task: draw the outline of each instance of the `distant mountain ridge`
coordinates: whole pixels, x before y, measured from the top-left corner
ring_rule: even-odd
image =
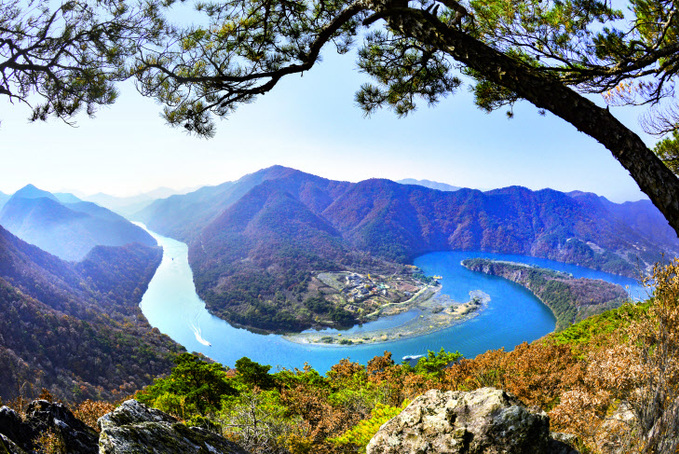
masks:
[[[484,192],[471,189],[444,192],[417,185],[405,185],[382,179],[371,179],[356,183],[333,181],[280,166],[275,166],[246,176],[236,181],[155,202],[138,214],[138,218],[159,233],[177,238],[189,244],[189,256],[199,294],[213,312],[254,327],[264,314],[284,310],[294,300],[318,297],[314,276],[318,271],[359,270],[370,273],[370,268],[394,269],[423,253],[446,250],[474,250],[537,256],[635,277],[664,254],[675,255],[679,249],[679,240],[660,213],[646,201],[617,204],[592,194],[580,193],[568,194],[549,189],[534,191],[516,186]]]
[[[13,197],[27,199],[35,199],[46,198],[50,199],[54,201],[58,201],[57,197],[49,192],[40,189],[31,184],[30,183],[13,194]]]
[[[456,191],[462,188],[444,183],[428,180],[427,179],[419,180],[411,178],[407,179],[402,179],[395,182],[402,184],[413,185],[417,185],[443,191]]]
[[[59,202],[68,204],[69,203],[79,203],[84,201],[74,195],[69,193],[55,193],[53,194]]]
[[[9,201],[10,196],[1,192],[0,193],[0,211],[8,199]]]
[[[133,196],[114,196],[103,193],[99,193],[92,195],[85,195],[81,197],[83,200],[95,203],[119,214],[126,217],[130,216],[146,207],[156,200],[169,197],[176,194],[184,194],[192,191],[191,189],[179,190],[163,187],[154,190]]]
[[[135,242],[149,246],[155,246],[156,242],[147,232],[131,223],[123,217],[93,203],[81,201],[74,196],[68,197],[64,194],[60,194],[61,200],[71,200],[71,203],[60,201],[58,197],[46,191],[40,190],[31,184],[14,193],[0,210],[0,224],[13,234],[30,243],[65,260],[78,261],[82,259],[96,246],[120,246]]]

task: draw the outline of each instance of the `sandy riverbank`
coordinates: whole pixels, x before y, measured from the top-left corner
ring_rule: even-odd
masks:
[[[360,330],[356,332],[321,331],[308,333],[291,334],[284,336],[285,339],[296,343],[333,346],[342,345],[370,344],[394,341],[423,335],[438,331],[468,320],[479,314],[487,305],[490,300],[490,296],[479,290],[471,291],[469,301],[462,303],[453,301],[446,295],[439,294],[440,287],[428,286],[406,302],[388,305],[380,308],[379,317],[386,317],[408,312],[412,313],[413,317],[400,325],[383,329],[367,330]]]

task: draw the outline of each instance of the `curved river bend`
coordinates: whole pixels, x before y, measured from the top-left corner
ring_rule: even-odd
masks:
[[[293,343],[273,334],[263,335],[236,328],[209,313],[195,291],[192,272],[188,263],[188,247],[184,243],[150,232],[164,249],[163,259],[140,303],[142,311],[152,325],[191,351],[200,352],[232,368],[236,360],[244,356],[263,364],[288,368],[302,368],[306,362],[322,374],[344,357],[363,363],[387,350],[392,352],[394,360],[399,362],[403,356],[425,354],[429,350],[459,351],[466,357],[471,357],[490,349],[504,348],[510,350],[522,342],[535,340],[554,330],[555,320],[550,310],[524,288],[503,279],[469,271],[460,265],[461,260],[471,257],[483,257],[509,260],[538,265],[571,273],[575,276],[604,279],[627,287],[634,298],[641,296],[643,291],[636,282],[630,279],[538,258],[490,253],[449,251],[426,254],[416,259],[413,263],[429,275],[441,275],[443,287],[441,292],[460,302],[468,301],[470,291],[479,289],[489,294],[491,299],[487,309],[471,320],[434,333],[414,338],[379,344],[344,346],[315,346]],[[382,327],[391,321],[379,320],[374,327]]]

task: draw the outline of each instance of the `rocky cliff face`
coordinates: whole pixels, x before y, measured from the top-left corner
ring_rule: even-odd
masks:
[[[79,420],[63,405],[40,400],[30,404],[24,418],[8,407],[0,407],[0,453],[17,454],[29,454],[47,452],[64,452],[70,454],[176,454],[192,453],[197,454],[248,454],[244,450],[234,443],[216,434],[197,427],[188,427],[163,412],[148,407],[134,400],[128,400],[115,410],[101,418],[98,423],[101,430],[99,434]]]
[[[128,400],[115,410],[99,419],[98,424],[101,430],[99,441],[99,454],[153,454],[157,453],[172,454],[194,453],[199,454],[248,454],[234,443],[216,434],[197,427],[188,427],[180,423],[174,418],[160,411],[146,406],[134,400]]]
[[[11,454],[20,454],[38,452],[43,452],[40,439],[43,438],[44,442],[58,445],[61,450],[70,454],[94,454],[98,452],[97,443],[98,437],[96,432],[74,416],[63,404],[57,404],[42,400],[36,400],[29,405],[24,418],[13,410],[5,406],[0,409],[0,452],[7,452]]]
[[[483,388],[470,392],[460,392],[431,390],[417,398],[398,416],[383,425],[367,446],[367,454],[479,454],[483,453],[528,454],[578,454],[567,445],[550,437],[548,417],[543,413],[532,413],[516,398],[500,390],[489,388]]]

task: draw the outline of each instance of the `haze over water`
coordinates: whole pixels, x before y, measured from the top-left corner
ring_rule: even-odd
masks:
[[[643,289],[633,280],[576,266],[530,257],[492,253],[448,251],[431,253],[418,258],[413,262],[428,275],[442,275],[442,292],[458,302],[467,302],[471,290],[481,290],[490,295],[491,300],[487,308],[478,316],[466,322],[428,335],[386,343],[348,346],[313,346],[294,343],[272,334],[264,335],[233,327],[226,322],[209,314],[195,290],[192,272],[188,263],[188,247],[184,243],[150,232],[164,249],[163,259],[140,303],[142,311],[152,325],[191,351],[199,352],[232,368],[236,360],[244,356],[263,364],[288,368],[302,368],[306,362],[322,374],[344,357],[363,363],[387,350],[392,352],[394,361],[400,362],[403,356],[425,354],[429,350],[459,351],[466,357],[473,357],[490,349],[504,348],[508,350],[525,341],[530,342],[554,330],[555,320],[550,310],[524,288],[504,279],[470,271],[460,265],[462,259],[474,257],[482,257],[528,263],[568,272],[575,276],[604,279],[627,287],[635,299],[643,294]],[[373,323],[385,324],[384,320]]]

